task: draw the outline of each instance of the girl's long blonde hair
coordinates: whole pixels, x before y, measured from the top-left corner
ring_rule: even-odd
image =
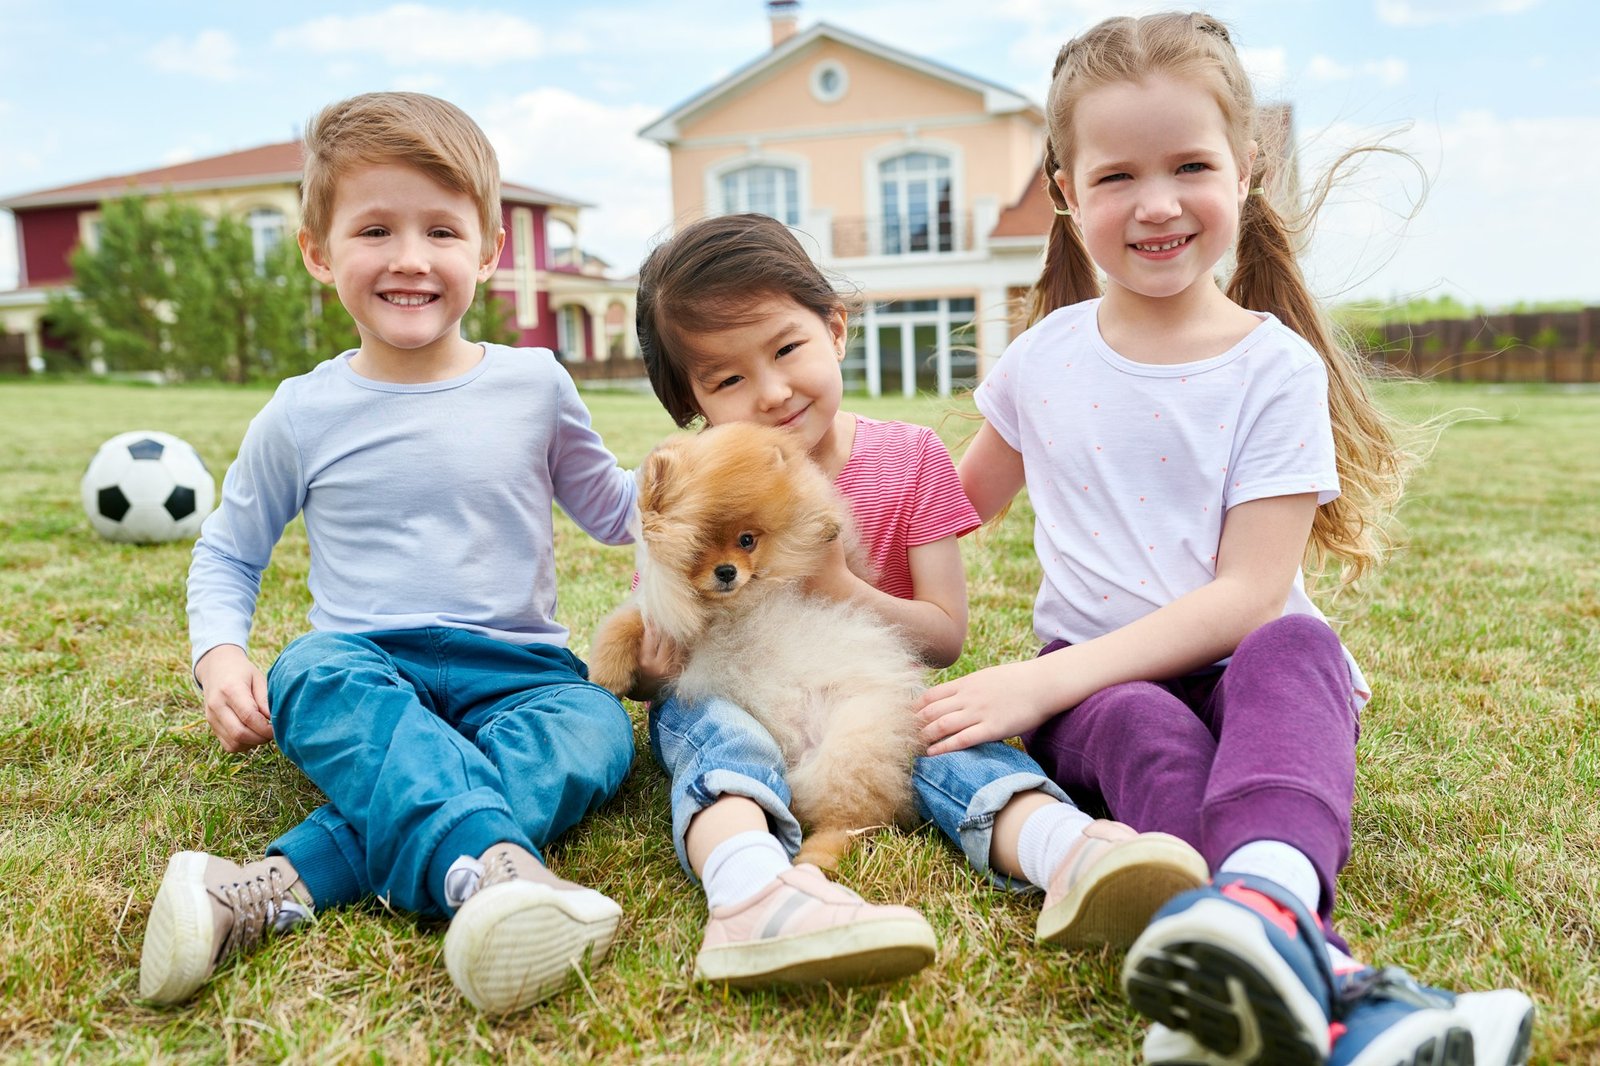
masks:
[[[1310,292],[1297,260],[1296,244],[1325,198],[1330,180],[1357,149],[1333,165],[1299,217],[1284,219],[1268,195],[1249,194],[1241,210],[1233,271],[1224,293],[1243,308],[1270,312],[1309,343],[1324,359],[1329,377],[1329,402],[1341,496],[1317,508],[1306,558],[1312,571],[1337,571],[1343,585],[1353,584],[1377,565],[1391,544],[1389,523],[1416,455],[1398,442],[1400,425],[1374,404],[1367,387],[1364,361],[1347,349]],[[1225,26],[1211,16],[1196,12],[1108,18],[1063,46],[1056,57],[1047,107],[1048,134],[1043,153],[1042,179],[1057,212],[1048,239],[1045,266],[1029,297],[1028,320],[1030,325],[1055,309],[1101,295],[1098,275],[1055,179],[1058,171],[1071,174],[1074,107],[1086,93],[1107,85],[1161,75],[1190,80],[1213,94],[1222,112],[1236,160],[1248,161],[1252,142],[1258,146],[1250,178],[1251,190],[1272,189],[1278,163],[1289,158],[1286,128],[1260,128],[1253,91]]]

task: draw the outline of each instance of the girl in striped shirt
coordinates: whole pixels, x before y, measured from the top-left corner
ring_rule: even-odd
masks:
[[[803,439],[810,454],[849,500],[877,580],[871,584],[848,571],[841,546],[812,591],[867,607],[905,632],[931,668],[948,667],[961,653],[967,626],[967,601],[958,537],[979,525],[942,442],[926,427],[869,419],[840,410],[847,318],[846,304],[786,227],[765,215],[743,214],[698,221],[652,252],[640,270],[637,323],[643,356],[657,396],[679,426],[747,421],[783,427]],[[673,834],[680,861],[705,887],[710,914],[695,973],[702,980],[744,986],[884,979],[917,971],[933,958],[935,941],[925,920],[908,907],[870,905],[808,865],[790,866],[802,835],[792,814],[779,746],[743,710],[723,700],[685,706],[670,690],[676,650],[647,634],[642,672],[650,677],[635,697],[654,697],[649,724],[652,748],[672,779]],[[1203,882],[1207,870],[1197,852],[1174,837],[1089,818],[1022,751],[997,741],[917,761],[914,776],[919,811],[958,845],[974,867],[1009,885],[1047,889],[1036,933],[1038,941],[1075,946],[1128,943],[1166,898]]]

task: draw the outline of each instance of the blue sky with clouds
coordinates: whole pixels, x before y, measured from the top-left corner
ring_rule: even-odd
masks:
[[[309,3],[291,0],[255,5],[188,2],[108,3],[92,0],[0,0],[0,197],[292,138],[308,115],[327,101],[373,89],[414,89],[449,97],[477,118],[497,145],[506,177],[592,202],[581,234],[587,246],[627,272],[670,219],[665,151],[636,137],[637,129],[768,48],[769,33],[763,0],[523,0]],[[1414,170],[1390,159],[1371,164],[1340,185],[1316,233],[1308,265],[1319,290],[1337,298],[1449,294],[1491,306],[1522,299],[1600,299],[1600,262],[1589,240],[1553,231],[1589,228],[1572,208],[1593,206],[1600,184],[1600,67],[1591,54],[1600,32],[1600,5],[1590,0],[1220,0],[1207,8],[1228,21],[1264,96],[1294,103],[1304,165],[1313,168],[1343,147],[1388,135],[1427,173],[1428,199],[1413,219],[1403,220],[1422,184]],[[1104,15],[1159,10],[1169,5],[1076,0],[802,0],[800,25],[825,21],[1043,99],[1054,52],[1063,41]],[[0,289],[16,284],[15,248],[8,217],[0,212]]]

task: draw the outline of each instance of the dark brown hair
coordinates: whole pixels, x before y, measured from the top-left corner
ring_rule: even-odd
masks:
[[[687,427],[700,415],[690,383],[691,358],[688,339],[693,333],[731,328],[749,322],[748,309],[754,301],[771,296],[785,297],[827,319],[850,306],[785,225],[766,215],[747,213],[714,217],[692,223],[650,252],[640,267],[635,325],[643,359],[656,396],[679,427]]]

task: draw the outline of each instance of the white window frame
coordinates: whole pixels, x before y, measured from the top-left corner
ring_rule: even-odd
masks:
[[[258,271],[264,269],[267,257],[288,238],[288,217],[284,211],[273,205],[258,205],[245,210],[243,219],[250,232],[253,261]],[[274,220],[273,224],[266,223],[269,216]]]
[[[514,206],[511,211],[512,224],[515,321],[519,328],[525,330],[538,326],[538,292],[535,259],[534,212],[530,207]]]
[[[769,153],[747,153],[723,161],[708,168],[705,174],[705,203],[707,216],[718,216],[748,210],[742,205],[728,211],[723,198],[723,179],[740,171],[755,167],[770,167],[793,172],[796,195],[796,211],[794,220],[778,219],[792,228],[800,228],[806,219],[810,203],[810,162],[803,156]]]
[[[843,64],[834,59],[825,59],[814,66],[810,73],[809,84],[812,95],[819,103],[830,104],[839,101],[846,95],[849,89],[849,74]],[[830,91],[822,83],[830,73],[836,77],[835,88]]]
[[[869,253],[894,258],[950,255],[960,252],[966,245],[967,210],[965,180],[964,154],[959,144],[916,137],[908,137],[902,140],[885,144],[863,156],[863,180],[867,195],[864,200],[872,208],[868,222]],[[932,248],[922,251],[886,251],[884,238],[887,213],[882,191],[882,166],[896,158],[915,153],[922,153],[941,158],[948,164],[951,187],[951,248],[947,251]]]

